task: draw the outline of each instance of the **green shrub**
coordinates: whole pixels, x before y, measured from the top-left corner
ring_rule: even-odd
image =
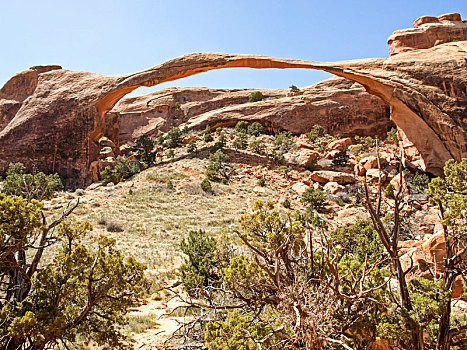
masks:
[[[415,187],[419,193],[425,192],[427,189],[430,181],[429,177],[425,174],[421,174],[423,175],[415,175],[412,180],[412,183]]]
[[[292,136],[290,132],[286,131],[279,134],[275,136],[274,145],[275,150],[279,151],[281,153],[285,153],[289,151],[292,147],[294,143],[293,144]]]
[[[264,187],[266,184],[266,182],[264,178],[263,177],[258,180],[258,185],[262,187]]]
[[[168,132],[166,142],[166,146],[169,148],[175,148],[179,146],[181,142],[180,138],[181,136],[180,128],[176,127],[174,128],[173,128]]]
[[[34,174],[25,173],[25,166],[21,163],[10,163],[3,183],[2,192],[8,195],[20,196],[27,199],[28,201],[32,199],[43,200],[52,198],[55,192],[64,189],[60,178],[58,174],[47,175],[42,172]]]
[[[324,205],[326,201],[326,196],[324,192],[322,190],[309,187],[304,193],[302,197],[302,202],[308,204],[311,209],[318,210],[324,207]]]
[[[338,246],[347,254],[351,254],[356,257],[357,257],[360,262],[364,262],[366,256],[373,262],[380,257],[383,251],[383,247],[376,231],[373,226],[372,222],[369,220],[357,220],[357,223],[341,227],[336,229],[330,233],[331,243],[334,246]]]
[[[215,153],[210,155],[209,160],[208,166],[206,171],[206,175],[210,180],[219,181],[223,179],[228,180],[231,174],[231,168],[228,163],[230,159],[229,159],[228,155],[224,154],[221,150],[217,150]]]
[[[164,136],[161,135],[157,137],[156,142],[159,145],[163,145],[163,144],[165,140]]]
[[[239,120],[235,126],[235,131],[238,132],[246,132],[248,127],[248,123],[245,121],[241,120],[240,122]]]
[[[263,95],[260,91],[253,91],[255,92],[250,93],[249,98],[249,102],[255,102],[263,100],[264,96]]]
[[[247,129],[247,133],[254,136],[259,136],[263,131],[263,127],[260,123],[256,122],[250,124]]]
[[[205,192],[212,192],[212,187],[210,182],[208,178],[205,178],[201,183],[200,185],[201,189]]]
[[[215,150],[223,149],[225,147],[226,143],[226,138],[224,133],[222,131],[219,135],[219,136],[213,147],[214,151]]]
[[[235,149],[235,150],[242,149],[246,149],[248,145],[247,140],[247,136],[244,130],[242,130],[238,132],[235,139],[232,144]]]
[[[366,149],[368,149],[375,146],[375,139],[372,137],[371,136],[361,137],[357,135],[356,137],[355,135],[355,140],[359,143]]]
[[[348,155],[346,150],[342,150],[344,151],[340,151],[337,153],[332,157],[332,161],[333,165],[340,166],[342,166],[347,165],[349,156]]]
[[[123,232],[123,230],[122,226],[118,223],[114,221],[110,221],[106,223],[106,228],[108,232]]]
[[[254,152],[258,154],[264,154],[265,150],[265,144],[263,140],[257,139],[259,140],[255,140],[250,143],[249,148]]]
[[[297,86],[293,85],[292,85],[289,87],[291,92],[294,93],[299,92],[300,90]]]
[[[168,180],[167,184],[167,188],[169,189],[173,189],[174,187],[174,186],[171,180]]]
[[[191,140],[188,144],[187,147],[187,151],[188,153],[192,153],[196,151],[197,149],[197,145],[195,140]]]
[[[310,141],[311,142],[313,142],[320,137],[324,136],[324,129],[321,125],[317,124],[315,124],[310,132],[309,131],[306,135]]]
[[[183,239],[180,245],[181,250],[188,257],[180,268],[181,278],[184,287],[189,294],[193,296],[196,296],[198,288],[205,286],[218,284],[219,278],[216,269],[215,257],[216,245],[216,240],[212,237],[208,236],[205,231],[200,230],[198,231],[190,231],[187,239]]]
[[[103,184],[105,185],[111,182],[115,184],[120,183],[118,182],[123,181],[140,172],[139,166],[135,163],[128,160],[128,158],[118,156],[116,162],[116,163],[113,169],[109,166],[106,166],[104,170],[100,173]]]
[[[283,202],[282,201],[282,206],[287,209],[290,209],[291,207],[291,202],[289,198],[285,198]]]
[[[155,141],[151,139],[148,135],[143,135],[136,140],[136,144],[130,150],[135,153],[135,158],[141,162],[143,162],[148,168],[154,164],[157,153],[153,150],[155,145]]]
[[[171,159],[172,160],[174,159],[175,155],[175,151],[173,149],[169,149],[166,154],[166,157]]]
[[[182,130],[182,132],[181,130],[182,134],[188,134],[189,133],[189,129],[188,126],[185,125]]]
[[[399,145],[398,133],[397,128],[391,128],[387,133],[387,140],[391,141],[392,142],[396,145]]]

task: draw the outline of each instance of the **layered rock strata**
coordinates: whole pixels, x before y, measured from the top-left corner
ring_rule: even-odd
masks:
[[[240,89],[232,90],[197,88],[172,88],[159,91],[143,96],[124,98],[106,115],[119,118],[120,132],[120,143],[129,142],[144,134],[156,135],[166,132],[173,127],[186,125],[192,128],[200,129],[208,125],[212,128],[223,126],[234,126],[238,121],[259,122],[270,132],[286,130],[296,134],[306,133],[316,124],[322,125],[328,133],[342,136],[369,135],[384,138],[387,132],[393,125],[389,118],[389,107],[381,99],[367,93],[361,85],[342,78],[333,78],[312,86],[302,88],[300,92],[292,93],[288,90],[270,90],[262,89],[256,90]],[[264,97],[263,101],[248,103],[249,94],[254,91],[261,91]]]

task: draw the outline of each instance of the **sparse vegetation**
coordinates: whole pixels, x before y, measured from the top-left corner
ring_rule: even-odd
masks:
[[[261,155],[265,153],[265,146],[266,148],[264,141],[260,139],[256,139],[258,140],[252,140],[254,141],[250,142],[249,148],[254,152]]]
[[[342,166],[347,165],[349,156],[348,155],[346,150],[342,150],[344,151],[340,151],[333,156],[332,159],[333,165],[340,166]]]
[[[300,92],[300,90],[297,86],[293,85],[292,85],[289,87],[291,92],[294,93]]]
[[[310,141],[310,142],[314,142],[320,137],[324,136],[324,129],[321,125],[315,124],[310,132],[306,134],[306,135]]]
[[[255,91],[251,93],[250,92],[249,98],[249,102],[257,102],[263,100],[264,96],[263,95],[260,91]]]
[[[57,174],[47,175],[42,172],[36,173],[35,174],[25,173],[25,166],[21,163],[10,163],[9,167],[6,173],[6,176],[1,189],[2,192],[8,195],[20,196],[27,199],[29,201],[33,199],[44,200],[52,198],[55,192],[64,189],[60,178]]]
[[[274,142],[274,147],[278,152],[283,154],[284,153],[288,152],[293,147],[294,143],[292,140],[292,136],[290,132],[283,132],[277,135],[276,136]]]
[[[309,208],[314,209],[312,210],[317,210],[321,209],[324,205],[326,201],[326,197],[323,191],[319,189],[314,189],[310,187],[306,189],[306,190],[302,197],[302,202],[308,204]]]
[[[175,127],[176,128],[173,128],[168,132],[166,140],[166,143],[165,143],[168,148],[175,148],[179,146],[181,142],[181,140],[180,138],[182,134],[179,128]]]
[[[254,136],[259,136],[263,131],[263,127],[260,123],[256,122],[250,124],[247,129],[247,133]]]
[[[208,178],[205,178],[201,183],[200,185],[202,190],[207,193],[212,192],[212,187],[210,182]]]
[[[387,140],[391,141],[392,142],[396,145],[399,145],[398,133],[397,128],[391,128],[387,133]]]
[[[154,165],[155,159],[157,154],[158,153],[154,151],[155,141],[147,135],[143,135],[136,140],[136,144],[130,150],[135,153],[135,158],[144,163],[148,167]]]

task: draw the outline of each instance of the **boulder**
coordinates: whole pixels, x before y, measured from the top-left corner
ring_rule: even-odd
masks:
[[[369,215],[367,211],[363,208],[355,207],[350,207],[352,208],[348,208],[338,211],[336,220],[337,220],[339,224],[343,225],[354,224],[358,219],[362,219],[363,220],[369,218]]]
[[[302,166],[306,166],[310,163],[319,159],[320,159],[320,155],[318,152],[308,149],[301,149],[298,153],[296,160],[298,165]]]
[[[336,182],[327,182],[323,187],[324,191],[327,193],[331,194],[335,194],[339,192],[343,192],[345,189],[345,187],[341,185]]]
[[[322,183],[335,182],[341,185],[347,184],[355,182],[355,177],[352,175],[347,173],[335,171],[322,170],[320,171],[315,171],[311,174],[310,179],[317,182]]]
[[[328,144],[328,149],[330,150],[334,150],[343,151],[347,150],[348,146],[352,145],[352,139],[349,137],[341,139],[332,142]]]
[[[382,182],[386,181],[387,177],[386,173],[383,171],[378,170],[380,169],[368,169],[365,174],[368,180],[372,182],[378,182],[380,176]]]
[[[301,182],[297,182],[291,186],[292,190],[296,192],[297,194],[302,195],[310,187],[305,184]]]
[[[366,170],[364,166],[362,164],[358,163],[354,166],[354,172],[356,176],[364,176],[366,172]]]

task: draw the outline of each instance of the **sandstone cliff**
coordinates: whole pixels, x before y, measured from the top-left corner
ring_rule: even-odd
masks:
[[[117,77],[60,69],[36,68],[16,75],[2,88],[0,98],[1,111],[0,148],[0,171],[4,171],[11,161],[20,161],[31,167],[50,172],[57,171],[66,181],[69,186],[83,185],[90,182],[89,169],[91,163],[97,160],[99,151],[98,140],[105,134],[118,145],[118,122],[106,115],[123,96],[141,86],[152,86],[214,69],[239,67],[262,68],[302,68],[323,70],[360,83],[370,93],[382,98],[391,108],[391,118],[405,135],[406,140],[415,146],[421,155],[421,167],[435,174],[440,174],[445,161],[451,158],[459,159],[467,156],[467,42],[467,38],[459,37],[460,41],[448,42],[421,49],[415,44],[403,44],[415,49],[397,53],[388,58],[366,59],[327,63],[249,55],[235,55],[216,53],[196,53],[183,56],[138,73]],[[455,22],[460,26],[466,25],[455,16],[454,21],[449,17],[443,22]],[[28,87],[23,93],[22,86]]]

